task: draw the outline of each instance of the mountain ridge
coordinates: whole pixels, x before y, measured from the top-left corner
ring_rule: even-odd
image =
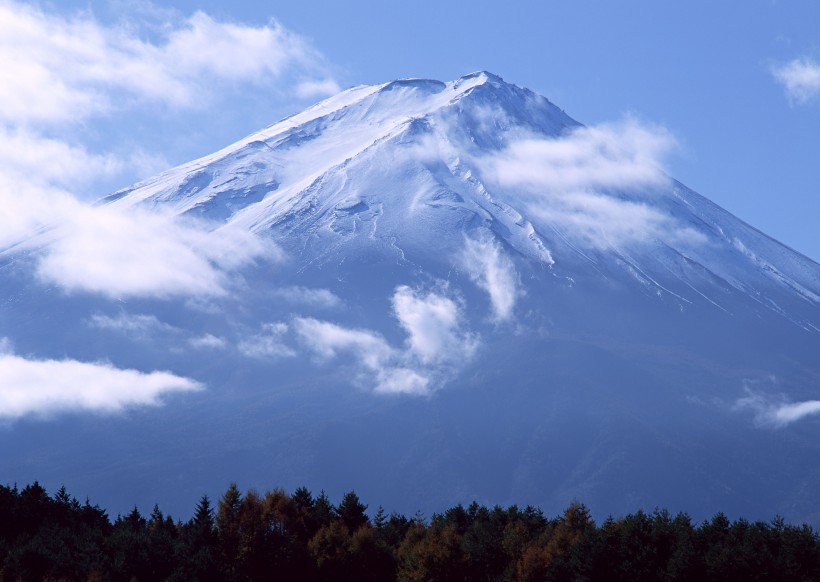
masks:
[[[335,212],[336,216],[324,220],[341,227],[342,222],[373,226],[380,220],[366,220],[367,203],[345,186],[350,166],[363,166],[368,155],[391,168],[406,161],[389,159],[411,147],[444,150],[407,171],[426,172],[422,185],[411,183],[406,190],[429,187],[439,199],[421,202],[474,214],[474,219],[513,234],[512,248],[551,265],[554,258],[548,247],[564,246],[593,263],[592,254],[608,246],[573,239],[571,220],[608,220],[607,209],[586,216],[569,202],[545,200],[569,215],[570,227],[543,219],[536,230],[531,208],[518,196],[505,196],[504,188],[489,185],[479,169],[487,153],[501,151],[526,128],[517,118],[504,117],[509,109],[519,113],[533,102],[539,106],[538,138],[556,141],[583,127],[542,97],[503,82],[500,77],[480,71],[447,84],[432,80],[408,79],[372,86],[356,87],[306,110],[311,113],[291,116],[216,153],[163,174],[156,181],[111,195],[112,204],[171,205],[176,212],[198,214],[255,231],[276,230],[280,239],[291,235],[284,223]],[[802,272],[817,265],[780,250],[777,243],[682,186],[671,181],[665,185],[660,175],[651,177],[649,187],[667,191],[661,199],[629,196],[619,205],[620,192],[610,197],[589,198],[591,202],[609,204],[617,214],[644,213],[648,216],[635,227],[656,230],[651,234],[679,256],[679,270],[694,263],[727,285],[742,289],[751,285],[732,273],[721,272],[720,266],[747,260],[816,304],[820,293],[817,276],[806,278]],[[472,97],[484,108],[489,101],[501,109],[494,114],[509,126],[486,129],[469,122],[476,114],[471,103],[462,103]],[[311,152],[297,159],[312,158],[294,179],[287,170],[296,163],[289,149],[316,148],[324,157]],[[654,281],[659,289],[664,287],[624,254],[632,248],[618,248],[620,259],[639,279]],[[344,141],[339,147],[332,123],[342,126],[339,132],[365,126],[353,144]],[[788,273],[784,273],[753,248],[762,245],[782,261],[788,257]],[[668,228],[682,239],[691,233],[708,239],[702,248],[692,248],[669,236]],[[391,223],[385,237],[414,238],[414,234]],[[730,228],[756,240],[751,249],[736,236],[723,232],[728,220]],[[468,122],[456,124],[470,136],[446,128],[450,116],[464,116]],[[397,196],[380,179],[370,188],[382,188],[382,196]],[[412,104],[410,113],[403,109],[391,114],[396,98],[401,105]],[[632,235],[614,228],[615,238],[622,237],[628,244]],[[464,158],[464,142],[480,146]],[[708,256],[720,243],[722,256]],[[820,323],[798,323],[816,330]],[[385,201],[370,193],[383,210]],[[234,185],[218,178],[223,172]],[[589,237],[594,236],[595,225],[589,225]],[[695,292],[721,307],[696,288]],[[545,243],[544,234],[552,235],[550,244]],[[359,171],[373,171],[375,163]],[[400,96],[383,97],[396,90]],[[334,182],[342,184],[331,194]],[[512,94],[519,100],[502,99]],[[610,144],[591,144],[605,149]]]
[[[587,127],[573,120],[547,99],[484,71],[449,82],[414,79],[352,88],[222,149],[106,197],[95,206],[90,221],[59,231],[21,253],[18,248],[0,253],[0,334],[15,344],[14,362],[106,362],[105,373],[131,369],[140,381],[158,381],[149,371],[168,370],[188,394],[151,393],[160,407],[128,409],[121,422],[76,413],[47,422],[28,415],[16,421],[0,453],[19,480],[59,478],[111,506],[153,496],[181,500],[224,488],[227,475],[247,486],[327,486],[331,494],[352,488],[400,511],[432,511],[461,502],[534,504],[551,511],[578,497],[600,515],[664,506],[694,514],[771,515],[816,522],[817,424],[812,402],[820,377],[820,265],[766,236],[665,174],[661,163],[673,140],[666,132],[631,121]],[[133,238],[98,239],[92,234],[119,229]]]

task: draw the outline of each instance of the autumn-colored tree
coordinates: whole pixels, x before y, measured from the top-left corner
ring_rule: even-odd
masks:
[[[587,530],[594,527],[588,508],[574,501],[568,508],[561,519],[547,527],[543,533],[532,543],[527,546],[516,566],[516,578],[523,581],[553,579],[566,579],[567,573],[570,568],[571,551]]]
[[[456,580],[465,578],[466,565],[461,549],[461,539],[454,525],[437,526],[433,524],[427,529],[423,523],[417,521],[408,531],[397,552],[398,565],[397,580],[404,582],[419,582],[431,580]]]
[[[219,501],[215,521],[221,556],[221,561],[225,568],[225,575],[230,580],[235,579],[239,561],[240,539],[240,526],[239,515],[242,502],[242,495],[236,484],[232,482]]]

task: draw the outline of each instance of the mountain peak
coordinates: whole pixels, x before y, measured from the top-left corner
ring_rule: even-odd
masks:
[[[13,366],[44,366],[38,387],[74,361],[100,362],[112,388],[100,394],[124,392],[110,366],[138,378],[137,370],[166,369],[179,376],[144,374],[145,382],[192,381],[168,387],[208,385],[183,405],[174,398],[165,409],[106,422],[66,424],[59,438],[13,438],[0,441],[4,469],[28,472],[34,457],[58,484],[69,471],[121,493],[134,486],[175,491],[208,472],[213,481],[228,482],[238,459],[266,458],[242,473],[255,483],[302,484],[328,474],[338,489],[360,479],[376,488],[370,496],[428,512],[473,499],[546,505],[579,491],[605,515],[639,503],[695,510],[705,516],[753,500],[768,511],[814,512],[820,503],[818,481],[816,429],[788,432],[789,453],[757,426],[779,427],[816,412],[820,339],[820,267],[772,240],[646,163],[628,130],[582,127],[541,96],[481,70],[449,82],[411,78],[349,89],[227,147],[107,198],[100,213],[57,234],[46,252],[4,257],[0,270],[2,333],[38,360],[11,357]],[[131,212],[143,222],[119,221],[137,207],[202,220],[154,222],[149,212]],[[121,228],[129,232],[116,245],[97,233]],[[96,462],[76,462],[75,452],[94,449]],[[389,399],[384,393],[404,393],[409,399]]]
[[[484,70],[480,70],[465,75],[460,77],[459,81],[464,81],[476,79],[484,83],[488,82],[497,83],[502,83],[506,84],[502,77],[488,71]]]
[[[159,206],[187,214],[273,235],[294,245],[312,261],[334,260],[327,248],[347,248],[351,253],[370,252],[374,239],[407,257],[412,247],[425,256],[433,235],[436,247],[450,246],[444,262],[461,253],[464,240],[479,237],[575,280],[579,269],[619,274],[632,284],[647,285],[683,308],[706,297],[716,306],[727,288],[748,294],[750,289],[786,286],[799,293],[795,314],[787,317],[805,329],[815,329],[819,323],[807,323],[800,301],[818,304],[820,292],[812,276],[815,266],[784,251],[780,246],[681,186],[664,179],[653,182],[651,196],[642,185],[599,183],[611,179],[585,156],[598,156],[594,134],[573,142],[573,132],[582,127],[545,98],[486,71],[476,71],[453,81],[411,78],[349,89],[212,155],[183,166],[108,198],[113,204]],[[764,301],[767,309],[787,311]],[[682,274],[664,284],[671,272]],[[581,155],[577,148],[591,149]]]

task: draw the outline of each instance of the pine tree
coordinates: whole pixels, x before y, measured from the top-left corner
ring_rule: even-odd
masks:
[[[369,519],[365,513],[367,506],[361,503],[360,499],[354,491],[346,493],[337,509],[338,516],[350,532],[354,532],[362,526],[369,523]]]
[[[316,498],[313,509],[314,522],[317,530],[321,527],[330,523],[334,517],[335,509],[323,489]]]

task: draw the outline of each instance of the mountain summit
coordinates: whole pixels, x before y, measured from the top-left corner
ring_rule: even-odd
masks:
[[[415,79],[352,88],[210,155],[113,194],[95,208],[106,217],[147,217],[158,240],[171,228],[176,246],[157,261],[145,260],[154,238],[133,249],[92,243],[59,224],[25,243],[2,251],[0,333],[38,361],[107,362],[116,369],[170,374],[188,393],[168,396],[162,408],[136,408],[120,419],[84,415],[14,422],[0,452],[16,480],[52,480],[111,503],[170,498],[185,502],[206,488],[219,492],[230,479],[261,488],[275,485],[350,490],[399,511],[433,511],[461,502],[537,504],[552,512],[579,498],[599,516],[664,506],[703,517],[715,512],[816,521],[817,387],[820,383],[820,266],[747,225],[665,174],[659,162],[673,141],[664,131],[630,122],[592,127],[580,125],[547,99],[484,71],[449,82]],[[103,253],[118,270],[91,269],[82,257]],[[129,262],[172,284],[151,287]]]
[[[725,294],[737,292],[809,330],[818,330],[817,305],[820,295],[816,264],[780,245],[664,175],[640,149],[654,149],[662,138],[634,126],[607,130],[584,128],[545,98],[515,86],[488,72],[478,72],[449,83],[423,79],[409,79],[350,89],[209,156],[109,196],[110,205],[159,207],[267,234],[309,263],[331,259],[333,252],[355,254],[379,249],[389,254],[414,253],[422,263],[432,258],[449,265],[466,240],[480,240],[545,267],[566,280],[590,271],[626,279],[683,307],[704,301],[721,310]],[[786,291],[794,311],[765,297]],[[436,251],[431,258],[431,237]]]

